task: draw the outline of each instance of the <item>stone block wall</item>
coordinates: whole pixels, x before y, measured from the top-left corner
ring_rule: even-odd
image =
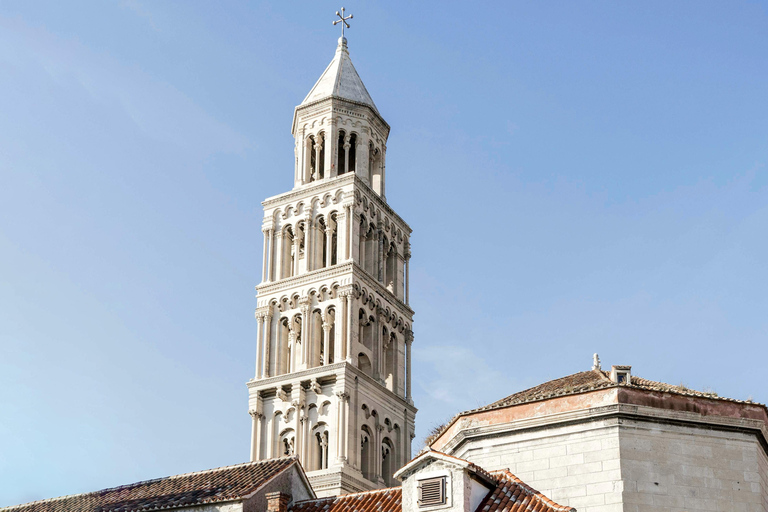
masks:
[[[620,465],[619,425],[615,419],[573,425],[541,428],[531,431],[482,437],[470,441],[451,454],[475,463],[487,470],[508,469],[525,482],[558,503],[576,508],[581,512],[618,512],[623,510],[621,502],[623,490]]]
[[[756,437],[751,434],[651,422],[623,421],[619,438],[622,478],[624,482],[624,510],[628,512],[719,511],[748,512],[768,512],[768,460]]]

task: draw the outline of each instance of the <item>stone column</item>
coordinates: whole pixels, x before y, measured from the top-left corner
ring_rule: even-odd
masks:
[[[386,146],[382,146],[380,161],[379,177],[380,188],[379,193],[383,200],[385,198],[385,174],[386,152]]]
[[[355,217],[354,214],[353,205],[345,205],[346,217],[345,248],[345,260],[351,260],[353,257],[353,242],[354,244],[356,230],[354,228]]]
[[[269,282],[273,280],[273,264],[275,256],[274,253],[274,228],[268,228],[269,250],[267,256],[266,281]]]
[[[314,269],[313,253],[314,237],[312,236],[313,232],[313,225],[311,216],[308,213],[305,219],[304,239],[305,243],[305,254],[304,252],[306,271],[308,272]]]
[[[380,220],[377,224],[376,234],[377,242],[377,260],[376,264],[377,268],[376,272],[378,281],[383,283],[384,249],[384,239],[382,225]]]
[[[322,148],[322,142],[320,142],[320,134],[318,134],[314,143],[313,148],[315,160],[315,167],[311,170],[310,181],[318,180],[319,178],[320,156],[320,152]]]
[[[348,259],[347,254],[347,225],[346,206],[343,206],[341,211],[337,213],[336,222],[337,244],[337,263],[345,262]]]
[[[324,179],[325,179],[337,176],[337,172],[336,157],[337,153],[336,148],[338,137],[336,127],[336,120],[332,118],[328,131],[325,136],[324,141],[325,152],[324,159]]]
[[[286,363],[285,373],[290,373],[295,371],[295,365],[297,346],[297,341],[298,337],[296,332],[293,328],[293,325],[290,325],[289,328],[288,343],[289,347],[288,356]]]
[[[284,254],[283,243],[284,234],[282,230],[275,232],[276,241],[275,239],[276,244],[275,257],[275,273],[274,271],[275,280],[279,280],[282,279],[283,265],[283,258]]]
[[[326,258],[325,267],[330,267],[332,263],[332,251],[333,243],[332,236],[335,229],[330,225],[331,221],[329,217],[328,222],[325,230],[326,240]],[[338,258],[338,244],[337,246],[337,260]],[[337,245],[338,243],[338,236],[337,238]]]
[[[344,171],[345,173],[349,172],[349,151],[351,147],[350,140],[352,139],[348,133],[345,137],[343,149],[344,149],[345,159],[345,166]]]
[[[379,367],[380,369],[380,356],[379,358],[381,339],[381,324],[380,317],[378,310],[374,311],[375,325],[373,330],[372,349],[373,360],[372,363],[372,376],[374,380],[379,381],[380,377]]]
[[[406,400],[408,403],[412,403],[411,386],[411,371],[412,365],[411,346],[413,339],[412,331],[408,330],[405,334],[406,352]]]
[[[346,312],[346,306],[347,300],[345,296],[340,295],[339,299],[340,307],[336,308],[334,319],[334,329],[335,327],[334,336],[335,336],[334,343],[334,363],[338,363],[345,359],[343,347]]]
[[[330,344],[329,346],[330,336],[330,330],[333,324],[323,322],[322,326],[323,334],[323,356],[322,365],[327,365],[329,360],[329,352]]]
[[[345,323],[346,325],[346,329],[344,341],[344,359],[350,361],[352,356],[353,343],[352,343],[357,315],[354,304],[354,295],[351,290],[347,298],[347,314]],[[360,342],[359,338],[357,342]]]
[[[301,338],[301,344],[302,348],[300,360],[304,368],[310,367],[309,361],[310,351],[310,346],[312,342],[312,336],[310,308],[310,301],[309,297],[302,297],[300,300],[302,319]]]
[[[377,424],[375,427],[375,432],[374,432],[376,440],[374,445],[375,451],[374,459],[375,467],[373,473],[378,480],[382,480],[382,461],[383,463],[382,455],[382,451],[383,433],[385,426],[381,424]]]
[[[275,427],[274,422],[277,421],[274,415],[269,420],[265,422],[265,426],[268,430],[267,435],[267,458],[274,458],[278,455],[275,452],[275,446],[276,442],[275,437]]]
[[[348,459],[348,445],[349,429],[348,420],[349,394],[342,391],[336,393],[338,398],[337,403],[338,410],[337,437],[337,462],[341,464],[345,463]]]
[[[261,460],[261,454],[262,422],[263,414],[255,410],[252,410],[248,412],[252,418],[252,430],[251,453],[251,461]]]
[[[267,268],[269,259],[268,255],[269,243],[270,245],[269,229],[263,228],[262,231],[264,236],[263,247],[263,255],[262,282],[267,282]]]
[[[264,344],[263,369],[262,377],[267,379],[270,375],[271,356],[270,351],[272,335],[271,337],[272,309],[271,305],[265,316],[265,334],[264,338],[265,342]]]
[[[256,365],[255,378],[258,379],[262,378],[263,372],[263,362],[264,342],[264,313],[259,311],[256,312],[257,326],[257,352]]]
[[[405,246],[405,274],[404,278],[405,292],[405,301],[406,305],[409,305],[409,283],[410,279],[409,262],[411,255],[410,249],[410,245],[408,241],[406,241]]]
[[[300,457],[303,464],[307,461],[302,457],[303,437],[303,424],[305,419],[303,415],[303,404],[297,400],[293,400],[291,405],[295,408],[294,431],[295,435],[294,448],[294,454]],[[296,383],[292,386],[300,386],[300,383]]]
[[[369,136],[367,128],[363,128],[362,132],[358,138],[358,143],[356,149],[356,166],[355,173],[368,185],[368,165],[370,160],[369,151]]]
[[[298,222],[295,226],[293,241],[294,260],[293,263],[292,275],[298,275],[299,271],[299,262],[300,250],[301,238],[302,238],[298,229]],[[305,236],[306,234],[306,228],[305,230]],[[306,251],[306,244],[305,249]]]

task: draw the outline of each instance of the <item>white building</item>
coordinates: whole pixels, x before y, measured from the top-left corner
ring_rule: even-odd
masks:
[[[258,287],[258,330],[256,376],[248,383],[250,412],[253,418],[251,460],[297,454],[319,496],[342,494],[392,485],[394,472],[410,459],[416,409],[411,399],[410,354],[413,312],[408,305],[409,226],[390,208],[385,199],[386,143],[390,128],[383,119],[350,60],[346,39],[341,37],[333,59],[294,114],[295,164],[292,191],[264,200],[264,259],[262,283]]]

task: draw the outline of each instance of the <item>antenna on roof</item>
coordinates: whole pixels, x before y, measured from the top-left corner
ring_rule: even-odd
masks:
[[[600,359],[597,353],[593,353],[593,363],[592,370],[601,370],[601,366]]]

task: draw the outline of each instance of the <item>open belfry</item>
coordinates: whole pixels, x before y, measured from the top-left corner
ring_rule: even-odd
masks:
[[[411,398],[411,353],[413,312],[408,304],[408,269],[411,229],[386,202],[386,144],[390,128],[379,112],[350,60],[346,37],[341,36],[332,61],[294,112],[292,130],[295,141],[294,189],[263,201],[264,264],[261,284],[257,285],[257,356],[255,378],[249,382],[249,411],[252,417],[251,461],[291,455],[298,456],[318,496],[329,496],[395,485],[392,475],[410,459],[416,409]]]

